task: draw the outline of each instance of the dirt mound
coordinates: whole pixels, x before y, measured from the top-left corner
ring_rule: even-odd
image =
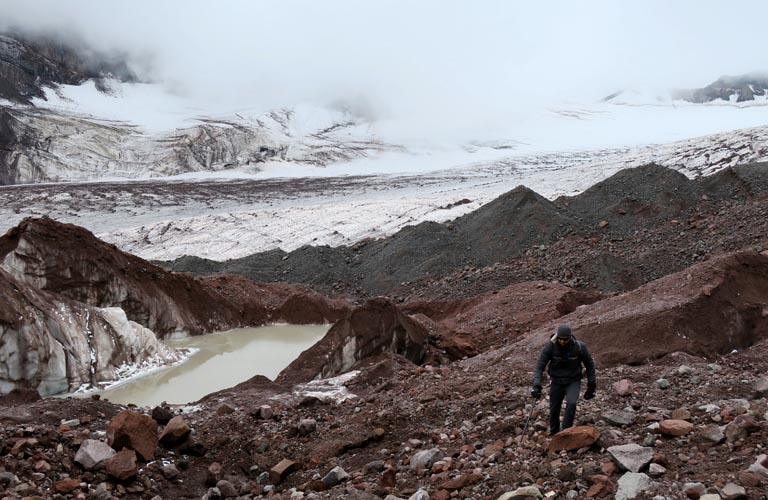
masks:
[[[570,314],[559,318],[558,322],[570,323],[578,338],[586,341],[600,366],[608,366],[642,364],[678,352],[709,359],[714,359],[733,350],[742,350],[768,337],[768,257],[751,251],[721,256],[645,285],[636,290],[612,297],[578,309]],[[545,344],[557,324],[553,322],[523,336],[517,344],[488,357],[489,362],[505,356],[518,356],[531,363],[539,346]]]
[[[422,314],[433,321],[437,331],[437,348],[447,349],[445,344],[456,343],[458,339],[472,348],[475,353],[482,352],[514,341],[526,332],[575,310],[580,305],[592,303],[602,298],[601,294],[593,294],[575,291],[559,283],[545,282],[524,282],[496,291],[480,295],[466,300],[439,302],[417,301],[402,307],[402,311],[410,315]]]

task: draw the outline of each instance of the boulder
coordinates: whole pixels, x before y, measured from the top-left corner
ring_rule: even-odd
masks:
[[[299,421],[298,428],[298,433],[302,436],[306,436],[313,432],[317,429],[317,423],[315,419],[307,418],[309,419],[303,419]]]
[[[123,449],[106,462],[105,467],[107,473],[111,476],[120,481],[127,481],[132,478],[136,477],[138,468],[137,465],[137,456],[135,451],[131,449]]]
[[[742,500],[748,498],[745,488],[739,485],[732,483],[727,483],[722,489],[722,496],[727,500]]]
[[[174,413],[168,407],[164,406],[158,406],[153,409],[150,416],[160,424],[165,425],[174,417]]]
[[[630,396],[634,391],[634,386],[631,380],[626,379],[622,379],[613,384],[613,389],[616,394],[620,396],[625,397]]]
[[[607,411],[600,416],[608,423],[615,426],[624,426],[633,424],[635,420],[636,416],[634,412],[628,411]]]
[[[259,418],[267,420],[272,418],[274,414],[274,410],[273,409],[270,405],[261,405],[259,408],[257,415],[258,417]]]
[[[232,498],[238,496],[237,490],[233,484],[229,481],[225,480],[221,480],[216,483],[216,487],[219,491],[223,498]]]
[[[284,459],[270,469],[269,473],[270,475],[270,481],[274,484],[278,484],[284,480],[287,475],[296,470],[298,464],[288,459]]]
[[[551,441],[549,447],[549,452],[556,452],[562,450],[570,451],[590,446],[596,442],[600,436],[600,431],[593,427],[589,426],[576,426],[565,429],[554,436]]]
[[[186,440],[191,432],[191,428],[182,416],[174,416],[168,423],[159,437],[159,442],[165,446],[173,446]]]
[[[430,500],[430,497],[427,491],[422,488],[419,488],[414,494],[410,496],[408,500]]]
[[[628,444],[609,447],[607,450],[610,456],[612,457],[622,470],[626,470],[632,472],[638,472],[647,466],[652,461],[654,453],[652,448],[648,447],[643,447],[636,444]]]
[[[116,415],[109,423],[107,427],[107,434],[108,444],[115,449],[129,448],[135,450],[142,460],[148,461],[153,460],[158,441],[157,422],[149,416],[127,410]]]
[[[669,436],[682,436],[688,434],[693,430],[694,426],[693,424],[684,420],[680,420],[668,419],[669,420],[664,420],[659,423],[659,432],[664,435]]]
[[[208,486],[214,486],[224,477],[224,472],[221,464],[217,462],[213,462],[208,468],[206,472],[206,478],[204,484]]]
[[[615,500],[627,500],[636,498],[641,494],[649,489],[653,486],[653,482],[647,474],[632,472],[626,472],[618,481],[618,488],[615,496]]]
[[[453,491],[454,490],[460,490],[468,486],[470,486],[479,482],[483,480],[483,476],[479,474],[471,473],[473,474],[464,474],[462,475],[444,482],[439,485],[439,488],[443,490]]]
[[[59,480],[53,483],[53,490],[57,493],[66,494],[71,492],[79,487],[81,482],[80,479],[73,478]]]
[[[768,397],[768,378],[762,376],[754,383],[753,388],[753,398],[756,399],[764,398]]]
[[[720,426],[712,424],[713,425],[708,425],[700,429],[693,437],[693,442],[701,445],[710,446],[719,444],[725,441],[725,434]]]
[[[690,482],[683,484],[683,493],[689,498],[693,500],[697,500],[706,493],[706,488],[704,484],[700,482]]]
[[[691,417],[691,413],[688,409],[684,408],[678,408],[672,411],[671,418],[673,420],[681,420],[690,421]]]
[[[340,466],[337,466],[332,469],[322,478],[322,482],[329,488],[330,488],[344,481],[350,477],[348,473]]]
[[[430,469],[434,463],[440,460],[444,457],[444,453],[440,450],[436,448],[420,451],[414,454],[411,458],[409,463],[412,470]]]
[[[755,419],[750,414],[742,414],[735,417],[733,421],[728,424],[725,429],[725,435],[728,442],[733,442],[746,437],[752,432],[759,428],[759,425]]]
[[[103,467],[106,462],[116,454],[115,450],[104,442],[92,439],[86,439],[81,445],[75,456],[75,461],[81,464],[87,470],[95,470]]]

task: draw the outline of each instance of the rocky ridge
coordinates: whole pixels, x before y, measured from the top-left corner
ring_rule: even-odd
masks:
[[[386,294],[399,300],[466,298],[522,281],[557,280],[573,288],[596,289],[607,292],[628,290],[721,253],[746,248],[765,248],[766,220],[765,196],[767,189],[765,163],[728,168],[714,175],[691,180],[674,170],[655,165],[626,169],[576,196],[549,201],[522,185],[467,215],[442,224],[428,222],[405,228],[389,238],[362,241],[347,247],[304,247],[292,252],[273,251],[222,262],[184,257],[167,264],[171,269],[205,274],[220,272],[240,274],[262,281],[304,282],[323,292],[360,296]]]
[[[734,76],[723,76],[714,82],[700,89],[690,89],[680,90],[672,94],[674,98],[681,99],[696,103],[705,103],[719,100],[741,102],[753,101],[765,96],[768,89],[768,75],[757,73]]]

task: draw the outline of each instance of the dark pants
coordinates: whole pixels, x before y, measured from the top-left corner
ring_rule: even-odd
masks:
[[[566,401],[566,407],[562,425],[563,429],[573,426],[575,418],[577,403],[579,399],[580,385],[580,380],[565,384],[551,383],[550,390],[550,434],[554,435],[561,430],[560,421],[560,415],[562,403],[565,398]]]

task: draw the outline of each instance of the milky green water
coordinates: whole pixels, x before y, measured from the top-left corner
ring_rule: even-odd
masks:
[[[150,373],[97,393],[110,401],[123,404],[133,403],[140,406],[155,406],[164,401],[170,404],[184,404],[196,401],[208,394],[233,386],[258,374],[273,379],[305,350],[322,338],[329,329],[330,325],[274,325],[265,327],[237,329],[226,332],[193,337],[165,342],[168,346],[176,348],[183,347],[198,349],[188,360],[181,364]]]

